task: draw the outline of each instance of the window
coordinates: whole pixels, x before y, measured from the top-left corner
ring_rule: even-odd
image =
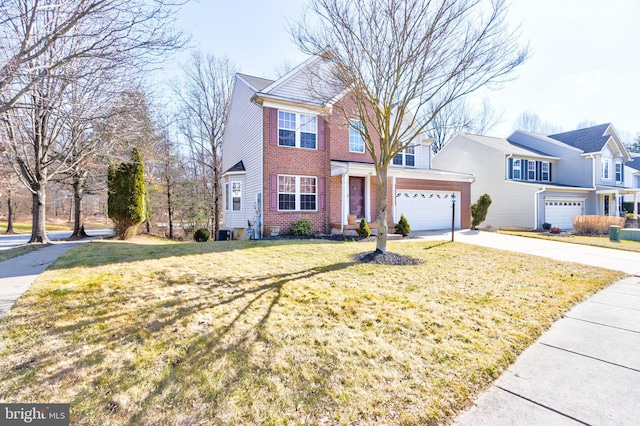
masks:
[[[229,190],[229,183],[226,183],[225,186],[225,210],[228,211],[229,209],[229,201],[230,197]]]
[[[317,209],[317,178],[304,176],[278,175],[278,210],[293,211],[299,210],[312,211]]]
[[[411,167],[415,167],[415,145],[411,144],[402,152],[398,154],[393,158],[392,163],[394,165],[404,166]]]
[[[610,174],[611,166],[611,159],[602,159],[602,179],[610,180],[611,178]]]
[[[528,163],[528,174],[527,179],[531,181],[535,181],[536,179],[536,162],[531,160],[529,160]]]
[[[521,178],[521,161],[523,160],[518,159],[514,159],[513,162],[513,179],[516,180],[520,180]]]
[[[615,163],[616,182],[618,183],[622,183],[623,181],[623,171],[622,173],[623,168],[622,163],[618,162]]]
[[[232,210],[235,211],[241,211],[241,182],[232,182],[232,189],[231,187],[232,195]]]
[[[548,162],[541,162],[541,180],[544,181],[550,181],[550,163]]]
[[[358,120],[349,120],[350,124],[349,141],[349,151],[352,152],[365,153],[365,148],[364,141],[360,132],[362,128],[362,123]]]
[[[283,146],[316,149],[317,143],[317,117],[308,115],[282,111],[278,111],[278,145]]]

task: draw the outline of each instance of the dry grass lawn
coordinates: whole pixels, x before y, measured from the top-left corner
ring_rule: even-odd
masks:
[[[422,259],[419,266],[387,266],[355,263],[352,254],[375,249],[374,243],[343,243],[312,241],[281,241],[166,244],[155,239],[145,243],[93,242],[70,251],[56,262],[0,321],[0,402],[70,402],[73,425],[384,424],[441,424],[450,421],[477,393],[488,386],[515,358],[572,305],[621,276],[616,272],[456,243],[424,242],[389,243],[389,250]]]
[[[533,231],[498,231],[499,233],[534,238],[546,239],[556,241],[591,246],[615,249],[620,250],[636,252],[640,252],[640,242],[635,241],[623,240],[618,242],[610,241],[608,236],[585,236],[571,235],[567,236],[561,235],[554,236],[546,233],[541,233]]]

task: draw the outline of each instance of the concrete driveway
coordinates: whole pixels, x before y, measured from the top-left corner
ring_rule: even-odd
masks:
[[[454,424],[460,426],[553,425],[636,425],[640,423],[640,254],[545,240],[466,230],[456,232],[454,237],[456,241],[607,268],[626,272],[630,276],[608,287],[575,307],[559,320],[516,360],[474,403],[472,407],[457,418]],[[427,239],[451,239],[451,232],[425,232],[414,236]]]
[[[465,243],[545,257],[562,261],[567,261],[621,271],[631,275],[640,275],[640,253],[581,245],[534,238],[528,238],[483,231],[462,230],[454,232],[454,240]],[[428,239],[451,240],[451,231],[419,231],[411,234],[414,238]]]

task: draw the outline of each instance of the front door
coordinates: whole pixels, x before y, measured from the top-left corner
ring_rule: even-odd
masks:
[[[364,218],[364,190],[365,186],[364,181],[364,177],[349,177],[349,214],[354,215],[358,218]]]
[[[610,214],[610,206],[609,197],[610,196],[606,195],[604,197],[604,216],[609,216]]]

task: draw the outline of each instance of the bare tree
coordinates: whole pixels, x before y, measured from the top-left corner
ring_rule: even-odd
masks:
[[[226,58],[218,58],[212,55],[204,55],[199,52],[195,52],[188,63],[183,68],[183,79],[172,86],[178,99],[180,125],[184,135],[190,145],[195,160],[212,174],[211,190],[213,214],[213,235],[217,237],[221,214],[221,196],[220,181],[222,176],[221,163],[221,142],[224,131],[227,112],[230,99],[234,76],[237,71],[236,67]]]
[[[544,121],[535,113],[528,111],[524,111],[517,118],[513,126],[515,130],[520,130],[548,135],[563,132],[562,128],[548,121]]]
[[[426,130],[427,136],[434,141],[431,146],[434,154],[440,151],[456,134],[464,132],[483,135],[489,131],[497,124],[501,121],[501,115],[492,107],[487,99],[484,99],[480,109],[476,109],[469,105],[466,99],[460,98],[442,107],[439,112],[433,116],[429,126]],[[431,108],[427,109],[427,114],[433,114],[433,109],[438,106],[437,101]]]
[[[628,143],[627,146],[628,150],[633,153],[640,153],[640,133],[638,133],[633,141],[633,142]]]
[[[458,0],[425,1],[421,0],[311,0],[306,16],[292,27],[293,38],[304,52],[323,56],[330,65],[313,77],[336,90],[330,90],[324,101],[347,89],[356,104],[356,109],[343,112],[362,121],[361,133],[376,170],[379,194],[377,251],[387,251],[387,209],[388,167],[393,158],[424,133],[436,115],[450,103],[490,83],[499,84],[511,78],[515,69],[526,60],[529,50],[518,45],[516,35],[505,25],[506,1]]]
[[[59,2],[51,0],[11,0],[3,3],[1,21],[5,22],[0,39],[0,110],[5,112],[5,129],[9,148],[7,152],[23,182],[32,191],[33,205],[33,217],[31,242],[48,242],[45,226],[46,198],[46,185],[55,176],[66,172],[79,161],[73,150],[72,138],[64,138],[67,93],[72,82],[94,85],[97,72],[110,72],[135,76],[161,55],[169,53],[182,46],[184,42],[180,34],[175,32],[171,24],[175,11],[175,3],[170,0],[133,0],[125,2],[114,0],[80,0],[76,2]]]
[[[187,38],[172,25],[177,7],[186,2],[179,0],[156,0],[152,1],[138,0],[84,0],[68,1],[46,0],[2,0],[0,7],[0,105],[0,114],[10,108],[42,78],[53,71],[67,67],[76,60],[89,58],[106,60],[105,66],[121,65],[125,63],[131,66],[141,67],[158,59],[164,60],[166,54],[185,44]],[[60,44],[66,44],[73,39],[74,49],[59,49]],[[16,77],[26,75],[31,77],[18,81]]]

